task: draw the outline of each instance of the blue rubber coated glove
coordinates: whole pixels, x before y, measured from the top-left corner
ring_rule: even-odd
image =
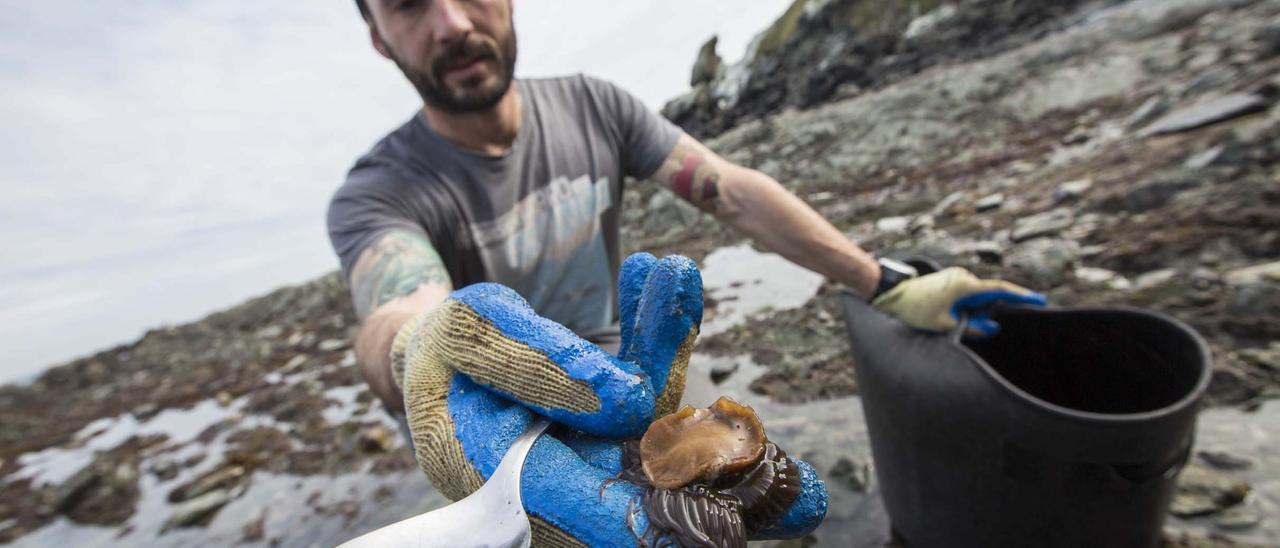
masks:
[[[990,318],[990,307],[997,303],[1014,303],[1038,305],[1047,304],[1044,296],[1007,281],[980,279],[963,268],[953,267],[902,282],[873,301],[873,306],[915,328],[928,331],[946,332],[955,329],[961,316],[968,315],[968,335],[988,338],[997,333],[1000,327]]]
[[[560,325],[537,315],[515,291],[497,284],[477,284],[455,291],[444,303],[402,329],[392,348],[419,464],[436,488],[455,501],[475,491],[492,473],[511,444],[539,414],[557,423],[535,442],[524,464],[520,492],[533,527],[535,545],[572,546],[633,546],[649,525],[639,500],[643,488],[624,481],[610,482],[620,474],[623,440],[640,437],[655,417],[674,411],[682,395],[688,360],[700,325],[703,299],[700,275],[693,261],[676,255],[659,260],[648,254],[636,254],[624,261],[619,282],[622,346],[616,358]],[[826,514],[827,491],[811,466],[797,460],[802,481],[801,493],[778,522],[757,533],[757,538],[794,538],[813,530]]]

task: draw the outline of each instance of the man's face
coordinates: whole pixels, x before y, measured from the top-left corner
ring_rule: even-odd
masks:
[[[394,61],[429,106],[451,113],[461,113],[485,110],[495,105],[507,91],[512,81],[517,52],[510,0],[368,0],[373,19],[371,33],[375,47],[380,53]]]

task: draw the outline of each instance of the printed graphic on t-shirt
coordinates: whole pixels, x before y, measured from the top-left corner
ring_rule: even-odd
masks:
[[[470,241],[463,245],[475,249],[493,280],[516,289],[544,316],[567,326],[591,326],[609,323],[613,307],[612,276],[609,270],[599,266],[609,264],[599,217],[613,205],[608,177],[593,182],[584,175],[574,179],[560,177],[521,200],[509,211],[494,220],[472,224],[469,228]]]

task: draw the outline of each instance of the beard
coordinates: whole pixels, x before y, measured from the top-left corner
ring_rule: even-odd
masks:
[[[391,59],[416,89],[425,103],[432,107],[446,112],[458,114],[488,110],[497,104],[506,93],[512,83],[517,52],[514,29],[502,36],[491,38],[475,33],[468,34],[461,40],[451,43],[432,60],[428,71],[424,71],[404,63],[399,55],[391,52]],[[494,63],[497,67],[496,78],[486,76],[472,77],[450,84],[446,77],[449,71],[477,61]]]

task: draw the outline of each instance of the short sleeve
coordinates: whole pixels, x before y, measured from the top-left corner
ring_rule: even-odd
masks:
[[[331,199],[327,215],[327,227],[331,243],[339,258],[344,275],[349,281],[352,268],[362,251],[391,229],[401,229],[426,236],[424,228],[404,209],[404,198],[395,196],[393,179],[395,175],[386,169],[373,166],[364,167],[357,165],[348,175],[347,180]]]
[[[584,81],[591,95],[598,103],[624,151],[624,169],[627,175],[641,179],[647,178],[657,171],[665,159],[669,156],[682,132],[680,128],[647,107],[633,95],[612,83],[600,79],[583,76]]]

